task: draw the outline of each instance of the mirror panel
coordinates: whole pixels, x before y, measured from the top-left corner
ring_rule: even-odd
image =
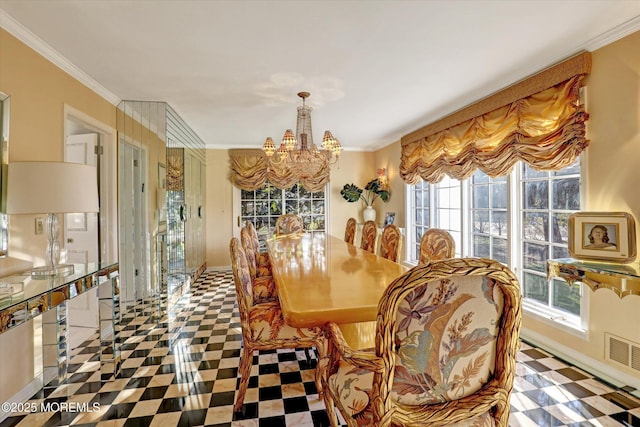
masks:
[[[205,268],[205,234],[204,230],[205,214],[204,185],[206,156],[204,143],[174,110],[165,102],[135,101],[122,101],[118,107],[117,124],[119,135],[119,202],[121,303],[128,305],[145,298],[161,295],[167,298],[169,306],[176,302]]]
[[[121,303],[123,311],[136,306],[137,301],[156,298],[163,294],[163,277],[157,244],[164,232],[161,218],[163,214],[159,202],[162,197],[160,187],[164,180],[160,173],[160,165],[166,164],[166,132],[165,128],[166,104],[161,102],[131,101],[124,101],[119,104],[117,114],[118,144],[118,195],[119,217],[119,248],[121,291]]]
[[[189,284],[203,272],[205,264],[204,202],[204,186],[202,173],[205,169],[205,144],[173,108],[167,106],[167,236],[166,245],[168,272],[167,281],[169,301],[178,298]]]

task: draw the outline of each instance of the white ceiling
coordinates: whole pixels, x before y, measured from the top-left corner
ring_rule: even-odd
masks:
[[[325,129],[330,129],[346,149],[371,150],[393,143],[401,136],[582,50],[593,50],[640,29],[640,0],[541,0],[424,0],[420,1],[352,0],[337,1],[201,0],[0,0],[0,25],[40,51],[114,103],[123,100],[167,101],[211,148],[259,147],[268,135],[278,142],[286,128],[295,128],[297,91],[312,92],[307,102],[314,108],[313,122],[316,144]]]

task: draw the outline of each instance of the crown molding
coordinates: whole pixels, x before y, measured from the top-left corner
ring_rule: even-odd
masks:
[[[76,79],[115,106],[120,103],[120,98],[114,94],[68,60],[40,38],[0,8],[0,27],[4,29],[25,44],[68,74]]]
[[[640,15],[637,16],[626,21],[612,29],[589,40],[578,47],[577,51],[582,50],[590,51],[591,52],[612,43],[629,35],[639,30],[640,30]]]

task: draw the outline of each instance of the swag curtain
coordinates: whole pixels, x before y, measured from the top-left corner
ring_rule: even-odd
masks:
[[[308,192],[318,192],[323,190],[330,177],[330,170],[328,166],[324,167],[313,177],[298,181],[289,169],[276,165],[269,166],[267,159],[257,150],[230,150],[230,181],[240,189],[250,191],[259,189],[264,186],[267,181],[279,189],[287,189],[299,182]]]
[[[590,70],[590,57],[588,53],[584,53],[489,98],[464,110],[417,131],[402,138],[400,174],[404,181],[410,184],[417,184],[421,179],[436,184],[446,175],[459,180],[470,177],[478,168],[492,177],[508,174],[516,162],[522,160],[539,170],[558,170],[573,163],[579,155],[588,145],[585,135],[585,125],[588,115],[579,101],[579,93],[583,78]],[[523,88],[538,89],[546,83],[546,88],[501,104],[498,103],[515,95],[522,95]],[[497,102],[499,107],[487,110],[487,105],[494,107]],[[460,116],[473,116],[460,121]]]

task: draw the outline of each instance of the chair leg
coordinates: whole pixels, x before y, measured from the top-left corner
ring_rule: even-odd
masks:
[[[234,406],[234,411],[238,412],[242,410],[244,400],[248,385],[252,365],[253,353],[253,348],[249,346],[245,343],[242,354],[240,362],[239,371],[241,379],[240,378],[240,383]]]
[[[340,427],[335,409],[333,398],[329,390],[324,390],[323,398],[330,423],[331,427]]]

